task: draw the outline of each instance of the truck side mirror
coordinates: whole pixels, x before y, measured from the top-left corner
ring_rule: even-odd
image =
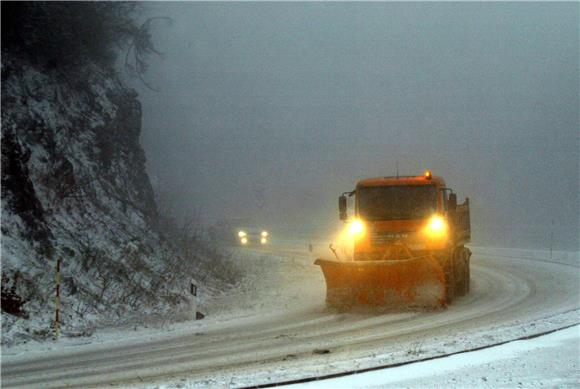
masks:
[[[340,220],[345,221],[347,220],[347,199],[345,195],[341,195],[339,198],[339,216]]]
[[[457,206],[457,196],[455,193],[451,193],[449,194],[448,205],[448,209],[452,211],[455,211]]]

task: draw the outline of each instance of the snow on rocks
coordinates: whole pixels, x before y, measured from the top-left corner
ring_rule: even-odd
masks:
[[[179,268],[179,258],[165,245],[156,228],[157,213],[152,190],[145,168],[145,157],[139,143],[141,127],[141,109],[135,92],[124,87],[114,74],[94,66],[84,69],[85,73],[66,75],[37,67],[7,55],[2,58],[2,255],[3,297],[5,288],[25,302],[21,309],[26,315],[12,317],[5,311],[2,316],[2,345],[50,337],[54,313],[55,265],[57,257],[62,258],[62,332],[65,337],[92,334],[96,325],[133,320],[146,320],[148,316],[165,315],[187,303],[188,293],[185,279],[197,276],[192,266],[176,276],[165,270]]]

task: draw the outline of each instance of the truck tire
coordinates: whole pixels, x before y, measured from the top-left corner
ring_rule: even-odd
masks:
[[[457,296],[462,296],[466,294],[465,285],[465,265],[463,257],[464,255],[463,251],[463,247],[459,247],[454,251],[453,258],[455,269],[456,278],[455,283],[456,287],[455,291]]]
[[[456,293],[458,296],[462,296],[466,295],[469,291],[470,285],[470,278],[469,259],[471,252],[467,249],[462,246],[456,250],[455,258],[457,266],[457,274],[461,275],[457,277],[457,284]]]
[[[470,250],[466,248],[464,248],[465,262],[465,287],[466,295],[470,290],[470,260],[471,254],[472,254]]]
[[[456,290],[455,292],[456,286],[456,268],[454,258],[453,254],[449,255],[445,264],[444,270],[445,280],[445,303],[450,304],[453,300],[455,296]]]

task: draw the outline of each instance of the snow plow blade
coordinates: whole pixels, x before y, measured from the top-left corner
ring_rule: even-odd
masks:
[[[424,256],[407,259],[375,261],[342,261],[317,258],[314,264],[321,266],[326,281],[327,289],[326,302],[329,307],[343,309],[359,306],[406,308],[421,307],[439,307],[445,305],[445,276],[439,263],[432,256]]]

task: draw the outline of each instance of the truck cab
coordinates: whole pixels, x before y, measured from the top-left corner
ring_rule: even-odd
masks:
[[[436,255],[446,255],[448,250],[469,242],[470,237],[468,200],[458,207],[455,193],[447,187],[443,178],[433,175],[428,171],[422,176],[404,176],[371,178],[359,181],[354,191],[343,194],[339,200],[340,218],[347,222],[346,196],[355,196],[354,219],[349,221],[348,232],[354,240],[354,261],[395,259],[401,253],[394,247],[401,247],[410,252],[407,256],[415,256],[430,253]]]

